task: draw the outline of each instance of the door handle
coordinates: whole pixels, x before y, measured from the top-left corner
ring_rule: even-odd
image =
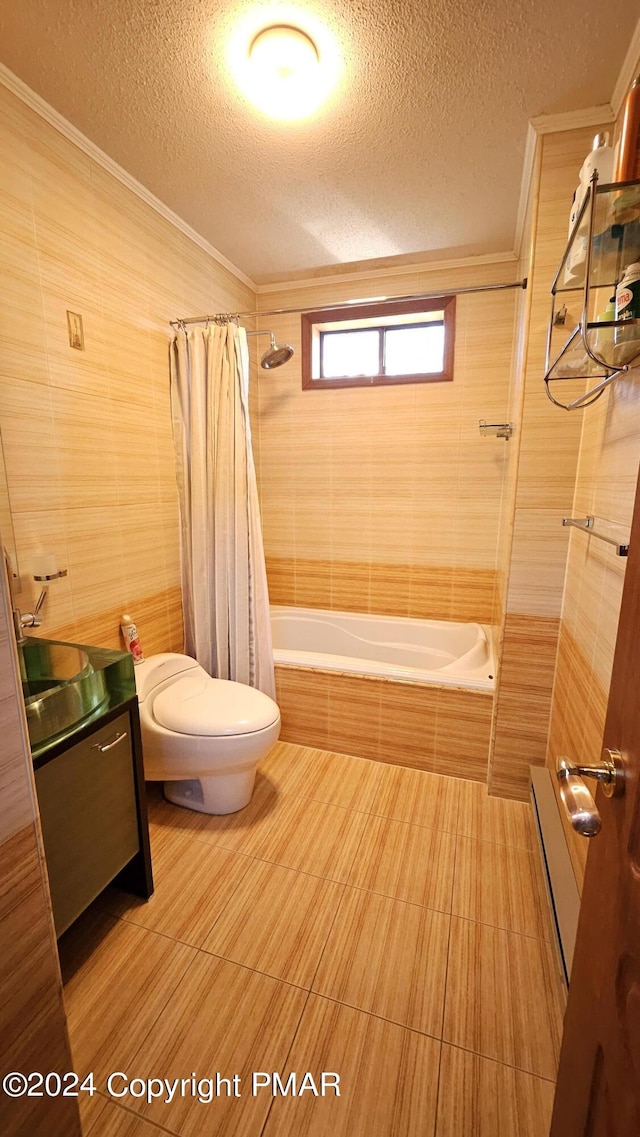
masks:
[[[97,749],[101,753],[107,752],[124,740],[127,736],[127,731],[117,734],[110,742],[103,744],[97,743],[93,744],[91,748]]]
[[[575,765],[565,756],[558,757],[556,763],[556,771],[561,798],[572,826],[577,832],[586,837],[596,836],[601,831],[601,818],[593,797],[583,779],[587,777],[593,778],[600,782],[604,794],[608,797],[621,796],[624,792],[624,768],[621,754],[618,750],[604,748],[599,763],[592,765]]]

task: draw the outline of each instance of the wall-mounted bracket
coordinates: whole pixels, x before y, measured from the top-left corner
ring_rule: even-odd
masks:
[[[488,423],[483,419],[479,419],[479,430],[481,435],[486,436],[493,436],[507,440],[511,439],[513,432],[513,424],[509,423]]]

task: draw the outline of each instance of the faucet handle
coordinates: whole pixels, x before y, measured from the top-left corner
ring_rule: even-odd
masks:
[[[16,626],[19,623],[21,630],[25,628],[41,627],[41,620],[37,617],[47,596],[47,590],[43,588],[37,600],[32,613],[21,614],[18,609],[14,609],[14,620],[17,615]]]
[[[39,613],[47,596],[47,589],[43,588],[40,593],[35,605],[33,612],[33,616],[36,617]],[[31,625],[32,626],[37,626],[41,625],[39,620],[38,622]]]

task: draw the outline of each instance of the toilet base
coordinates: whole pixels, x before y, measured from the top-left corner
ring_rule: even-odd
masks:
[[[212,815],[224,815],[237,812],[246,806],[251,798],[255,781],[256,767],[231,774],[224,774],[197,779],[164,781],[164,797],[172,803],[185,808]]]

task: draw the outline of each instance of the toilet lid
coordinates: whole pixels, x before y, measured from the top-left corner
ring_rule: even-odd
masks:
[[[180,733],[205,737],[246,734],[258,731],[272,725],[278,718],[279,710],[275,702],[265,694],[249,686],[231,681],[215,679],[201,674],[194,676],[186,675],[159,693],[153,704],[153,713],[157,722],[167,729]]]

